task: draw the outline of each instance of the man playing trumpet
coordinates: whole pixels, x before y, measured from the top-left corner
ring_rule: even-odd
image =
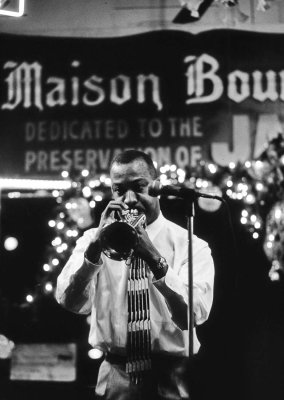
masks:
[[[148,185],[156,179],[157,173],[150,157],[141,151],[129,150],[120,154],[113,159],[110,169],[113,197],[102,214],[98,228],[89,229],[79,240],[71,256],[58,278],[56,297],[58,302],[71,311],[86,314],[91,313],[91,321],[89,341],[93,347],[101,349],[105,353],[105,358],[100,367],[96,389],[96,398],[109,400],[128,399],[188,399],[189,395],[185,367],[188,354],[188,325],[187,321],[188,277],[187,231],[164,217],[160,210],[159,199],[148,194]],[[193,291],[195,324],[202,324],[208,317],[212,305],[213,295],[214,268],[210,250],[206,242],[193,236]],[[146,218],[146,226],[138,223],[135,227],[138,242],[126,261],[107,257],[102,247],[104,228],[113,221],[115,215],[122,216],[126,214],[133,215],[134,219],[144,214]],[[200,345],[194,330],[194,353],[197,353]]]

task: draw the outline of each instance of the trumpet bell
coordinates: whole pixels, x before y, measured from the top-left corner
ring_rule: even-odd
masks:
[[[123,221],[116,221],[106,226],[102,229],[101,238],[101,244],[105,255],[110,258],[119,261],[128,259],[131,255],[133,250],[138,244],[138,238],[136,230],[132,226],[127,223]]]

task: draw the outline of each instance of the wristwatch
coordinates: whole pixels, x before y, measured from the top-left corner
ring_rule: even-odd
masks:
[[[164,257],[160,257],[158,262],[155,267],[157,270],[161,270],[165,268],[168,268],[168,265],[166,259]]]
[[[156,263],[154,267],[153,266],[152,271],[154,275],[157,280],[160,279],[166,275],[168,269],[168,265],[166,259],[163,257],[159,257],[158,263]]]

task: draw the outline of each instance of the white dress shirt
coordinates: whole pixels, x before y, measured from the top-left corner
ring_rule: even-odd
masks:
[[[128,268],[123,261],[117,261],[107,258],[103,253],[98,264],[92,264],[84,258],[84,254],[95,236],[96,228],[92,228],[85,232],[83,236],[79,238],[72,254],[58,278],[56,297],[58,302],[64,305],[65,293],[72,280],[72,276],[86,263],[94,270],[87,285],[88,297],[84,305],[77,312],[87,314],[91,313],[91,319],[89,341],[91,345],[104,351],[124,355],[126,347],[128,312],[127,297]],[[167,261],[169,267],[165,277],[156,281],[151,271],[149,281],[150,310],[151,328],[151,347],[153,353],[164,353],[179,356],[188,355],[188,330],[183,330],[175,322],[175,315],[178,311],[169,308],[166,301],[167,296],[176,296],[177,304],[188,304],[188,246],[187,231],[179,226],[168,220],[160,213],[159,217],[146,228],[149,237],[159,252]],[[194,235],[193,240],[193,263],[194,311],[196,324],[201,324],[208,318],[213,299],[214,266],[210,250],[207,243]],[[194,354],[198,351],[200,346],[194,327]]]

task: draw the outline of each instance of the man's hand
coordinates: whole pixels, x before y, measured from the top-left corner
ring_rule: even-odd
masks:
[[[100,222],[97,231],[96,239],[99,239],[100,234],[103,227],[107,224],[114,222],[115,218],[115,213],[118,213],[119,216],[121,216],[123,211],[127,210],[129,207],[124,203],[120,200],[113,200],[109,202],[109,203],[103,212],[102,211]]]
[[[151,269],[151,265],[155,265],[159,260],[161,256],[157,249],[155,248],[148,235],[144,228],[140,225],[136,226],[136,231],[138,235],[139,240],[137,245],[135,249],[135,253],[145,261],[146,261]]]
[[[109,203],[103,212],[102,211],[100,222],[95,236],[85,253],[86,258],[90,261],[94,263],[98,262],[101,255],[102,249],[100,239],[101,232],[103,227],[107,224],[114,222],[114,214],[117,213],[121,216],[122,211],[128,209],[128,206],[121,201],[117,200],[114,200],[109,202]]]
[[[151,241],[147,233],[144,228],[140,224],[135,228],[138,234],[139,240],[138,244],[135,249],[135,253],[145,261],[148,265],[154,275],[156,279],[159,279],[166,275],[167,269],[169,267],[158,268],[160,259],[161,259],[161,255],[155,247]]]

